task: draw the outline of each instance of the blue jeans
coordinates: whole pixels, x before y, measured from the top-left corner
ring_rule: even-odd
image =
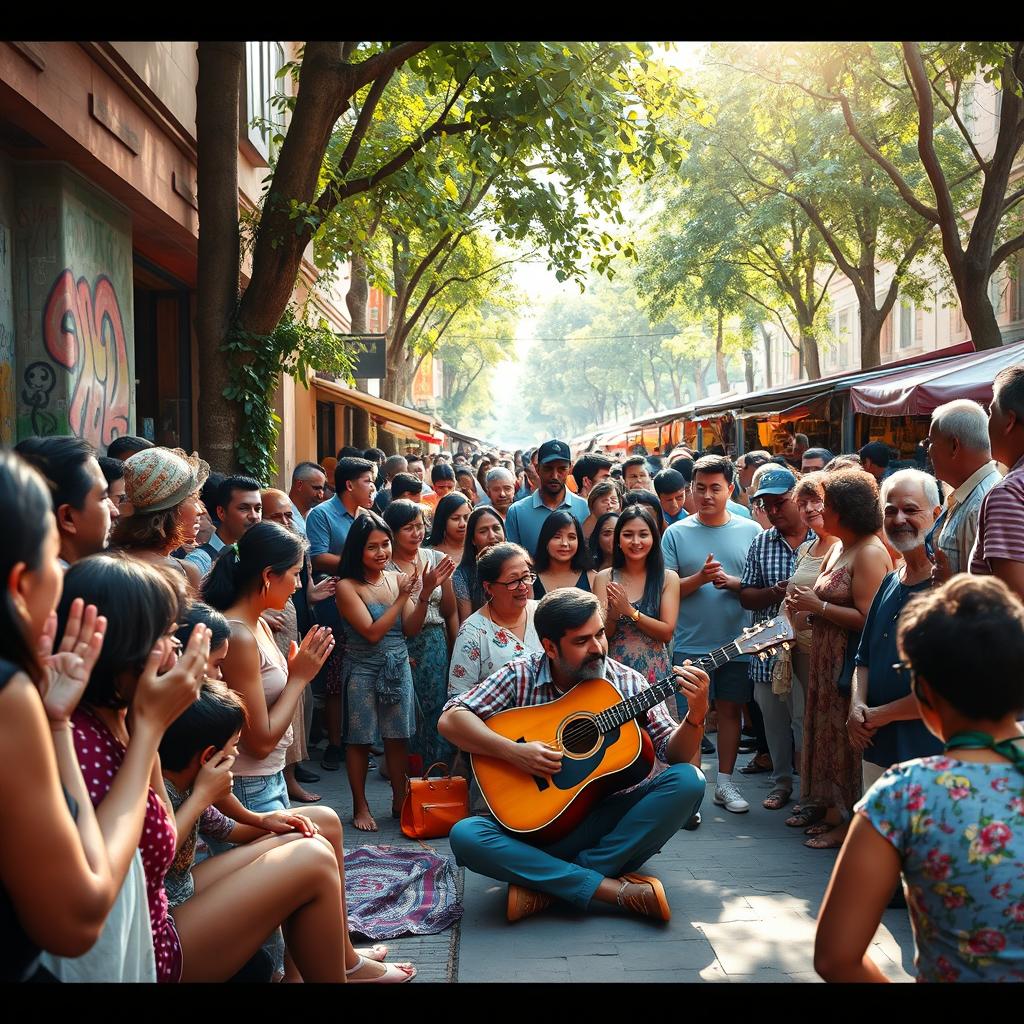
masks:
[[[233,794],[247,809],[256,813],[289,809],[289,804],[286,782],[282,771],[272,775],[260,776],[235,776],[233,782]]]
[[[605,877],[615,878],[636,870],[663,846],[698,809],[705,792],[705,778],[699,769],[689,764],[676,764],[631,792],[613,795],[598,805],[568,837],[546,847],[535,847],[514,837],[490,818],[473,816],[455,824],[448,839],[458,864],[486,876],[547,893],[585,910]]]

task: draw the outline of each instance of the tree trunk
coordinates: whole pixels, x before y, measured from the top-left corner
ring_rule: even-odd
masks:
[[[859,305],[859,315],[861,335],[860,343],[861,369],[868,369],[881,366],[880,341],[880,334],[885,317],[874,307],[873,303],[869,304],[862,301]]]
[[[717,317],[717,326],[715,356],[716,370],[718,382],[721,393],[729,391],[729,383],[727,369],[727,359],[723,350],[724,320],[724,312],[719,309]]]
[[[801,328],[799,340],[800,344],[801,362],[807,379],[812,380],[821,378],[820,357],[817,342],[811,333],[805,329]]]
[[[743,358],[746,384],[748,393],[754,391],[754,368],[752,351],[748,348],[743,350]]]
[[[199,228],[196,318],[198,365],[199,449],[214,470],[230,474],[238,470],[234,445],[242,430],[241,409],[237,403],[225,400],[222,393],[228,384],[232,358],[221,349],[238,306],[240,251],[238,195],[239,106],[244,52],[243,42],[199,42],[198,51],[197,113],[198,201],[203,212]]]
[[[970,339],[978,351],[996,349],[1003,346],[1003,337],[988,292],[990,275],[987,264],[983,267],[977,266],[976,261],[968,257],[964,262],[962,284],[958,288],[959,297],[963,319],[968,328]]]
[[[350,263],[351,272],[349,289],[345,296],[350,318],[350,334],[367,333],[367,305],[369,290],[366,274],[366,262],[362,254],[353,252]],[[348,443],[360,449],[365,450],[374,445],[375,437],[369,413],[361,409],[352,409],[352,436]],[[368,391],[366,378],[356,378],[356,386],[360,391]]]
[[[772,340],[771,336],[762,323],[758,325],[760,331],[764,348],[765,360],[765,366],[766,388],[773,388],[772,353],[771,348]]]

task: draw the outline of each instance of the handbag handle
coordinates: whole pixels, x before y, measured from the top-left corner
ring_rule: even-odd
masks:
[[[442,770],[442,777],[451,778],[450,770],[446,762],[439,761],[432,764],[424,773],[422,777],[426,781],[429,777],[431,772],[436,768],[440,767]]]

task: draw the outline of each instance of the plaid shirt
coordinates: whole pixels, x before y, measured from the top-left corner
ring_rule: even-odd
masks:
[[[774,526],[757,536],[751,544],[741,581],[741,588],[748,587],[762,589],[770,587],[781,581],[790,579],[794,571],[796,562],[796,549],[792,549]],[[755,682],[770,683],[774,656],[763,661],[755,656],[749,661],[749,676]],[[780,602],[753,613],[753,625],[757,625],[770,619],[779,612]],[[817,535],[809,529],[802,543],[817,540]]]
[[[552,681],[549,659],[546,654],[536,653],[510,662],[467,691],[448,699],[442,711],[456,706],[464,707],[484,720],[499,712],[514,708],[546,704],[562,696]],[[666,744],[677,726],[662,703],[647,711],[637,722],[651,737],[658,761],[664,765],[667,761]],[[605,662],[604,678],[626,699],[649,687],[648,682],[633,669],[609,658]],[[662,767],[656,762],[651,775],[657,774]]]

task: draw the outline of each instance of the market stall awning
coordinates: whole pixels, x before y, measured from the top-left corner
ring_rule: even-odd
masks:
[[[897,371],[851,387],[851,401],[855,411],[871,415],[890,417],[910,415],[929,415],[936,407],[956,398],[967,398],[985,404],[991,400],[993,379],[1003,368],[1024,362],[1024,341],[997,349],[975,352]]]
[[[742,417],[775,415],[785,413],[838,392],[846,391],[856,384],[874,380],[899,368],[915,366],[973,352],[973,344],[969,341],[957,345],[935,350],[866,370],[846,371],[817,379],[800,381],[789,385],[756,391],[741,395],[718,396],[697,403],[691,414],[693,420],[703,420],[730,414]]]
[[[677,419],[684,418],[692,411],[696,403],[691,402],[679,407],[651,413],[633,420],[631,427],[644,427],[657,426],[672,422]]]
[[[314,389],[328,401],[343,403],[366,411],[379,424],[390,430],[397,425],[416,435],[430,435],[420,440],[428,440],[434,443],[441,443],[441,439],[433,437],[434,421],[430,416],[338,383],[317,377],[313,381]]]

